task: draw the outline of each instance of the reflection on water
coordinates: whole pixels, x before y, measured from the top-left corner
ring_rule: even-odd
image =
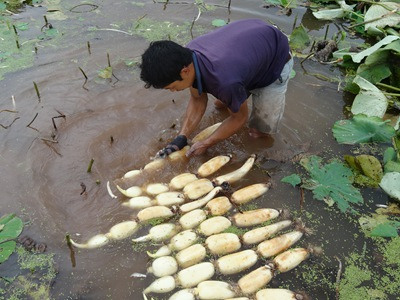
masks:
[[[191,21],[198,11],[195,5],[185,3],[165,5],[148,1],[143,5],[134,2],[98,3],[99,8],[91,12],[72,13],[65,9],[64,13],[69,19],[62,21],[52,21],[55,27],[66,34],[61,45],[39,50],[34,67],[8,75],[0,84],[2,93],[1,109],[11,109],[13,95],[19,118],[7,129],[1,130],[0,156],[2,175],[0,182],[2,193],[2,213],[25,211],[24,218],[33,222],[27,230],[48,244],[48,251],[56,253],[60,272],[54,287],[54,298],[87,299],[140,299],[143,288],[152,282],[153,278],[131,278],[133,272],[145,273],[149,261],[145,251],[133,252],[130,239],[113,243],[96,250],[76,250],[76,267],[72,267],[64,237],[67,232],[76,240],[83,241],[96,234],[107,232],[112,225],[134,217],[134,212],[121,206],[123,198],[111,199],[106,188],[106,181],[112,182],[129,170],[143,167],[160,148],[179,131],[179,121],[186,108],[188,92],[172,93],[166,91],[146,90],[138,79],[137,68],[127,66],[124,61],[137,59],[149,43],[144,38],[129,34],[132,22],[144,16],[156,20],[169,20],[178,24]],[[238,168],[251,153],[256,153],[274,181],[274,187],[263,200],[263,206],[274,208],[288,208],[296,215],[300,215],[298,191],[280,183],[280,178],[294,172],[293,166],[275,158],[281,152],[288,153],[336,151],[340,150],[330,134],[331,125],[342,116],[342,99],[334,84],[323,82],[312,76],[304,75],[296,58],[295,68],[297,75],[289,84],[286,109],[280,132],[273,139],[255,140],[248,136],[246,128],[208,151],[205,156],[169,167],[142,182],[168,182],[172,176],[187,171],[194,172],[201,163],[220,153],[232,153],[234,158],[225,171]],[[262,9],[263,1],[232,2],[230,15],[223,6],[203,13],[191,33],[197,34],[211,29],[211,20],[218,18],[234,20],[253,17],[269,20],[290,34],[294,15],[303,15],[303,23],[310,30],[321,30],[324,23],[311,21],[312,17],[304,8],[298,8],[291,18],[278,14],[278,9]],[[306,289],[293,273],[275,278],[271,285],[277,286],[291,280],[287,287],[295,290]],[[226,114],[209,106],[201,125],[202,128],[223,120]],[[243,186],[255,182],[265,182],[269,178],[262,169],[254,168],[239,185]],[[352,229],[343,229],[343,233],[350,238],[336,247],[334,237],[326,255],[345,250],[352,245]],[[329,214],[307,196],[305,208],[319,220]],[[97,78],[97,72],[107,66],[107,53],[109,53],[115,78],[110,82]],[[332,77],[332,70],[311,62],[307,68]],[[317,299],[335,293],[314,287],[308,292]],[[308,238],[307,242],[323,243],[327,238],[320,238],[327,229],[321,228],[321,234]],[[8,124],[15,118],[12,114],[1,113],[1,124]],[[39,103],[32,81],[38,84],[41,95]],[[85,86],[88,90],[83,89],[84,78],[79,68],[83,69],[89,80]],[[91,174],[86,172],[90,159],[94,160]],[[270,157],[276,160],[272,165],[264,164]],[[33,15],[39,10],[44,13],[42,8],[30,8]],[[110,29],[93,31],[92,27]],[[21,17],[28,19],[30,14],[24,13]],[[91,46],[89,55],[87,47],[88,40]],[[340,215],[333,223],[340,223]],[[113,184],[112,191],[119,195]],[[302,151],[304,144],[311,145]],[[56,118],[62,113],[66,118]],[[225,6],[224,1],[215,1]],[[147,228],[142,228],[140,233],[144,233]]]

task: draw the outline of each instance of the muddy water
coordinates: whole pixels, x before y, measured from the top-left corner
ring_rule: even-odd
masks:
[[[69,250],[65,242],[65,234],[69,232],[74,240],[83,241],[100,232],[106,233],[112,225],[131,218],[135,213],[121,206],[122,197],[113,200],[106,191],[106,183],[122,176],[126,171],[142,167],[149,162],[154,153],[179,131],[179,121],[185,109],[188,97],[188,92],[171,93],[167,91],[146,90],[138,78],[138,68],[127,66],[123,61],[138,58],[148,45],[148,41],[139,36],[111,30],[116,29],[127,32],[133,21],[143,16],[159,21],[168,20],[177,24],[190,23],[199,11],[194,5],[185,3],[164,5],[148,1],[142,6],[129,1],[122,1],[118,3],[98,1],[99,8],[91,12],[72,13],[63,6],[62,11],[68,18],[63,21],[52,21],[53,25],[65,34],[63,39],[52,46],[38,49],[33,67],[7,75],[0,83],[1,93],[1,109],[13,109],[13,96],[18,114],[2,113],[0,117],[3,125],[13,124],[7,129],[1,129],[0,162],[1,214],[15,212],[25,220],[33,222],[24,231],[48,246],[48,251],[56,254],[59,273],[53,288],[53,296],[57,299],[140,299],[142,291],[154,278],[139,279],[130,277],[133,272],[146,273],[148,258],[144,251],[134,253],[129,239],[96,250],[75,251],[76,266],[72,266]],[[206,155],[166,168],[146,180],[167,182],[172,176],[184,171],[194,171],[202,162],[219,153],[232,153],[235,157],[226,171],[236,168],[252,153],[258,153],[259,164],[240,185],[269,180],[264,170],[268,170],[275,183],[274,189],[258,203],[268,207],[285,208],[300,216],[299,191],[279,182],[281,178],[296,171],[293,164],[267,160],[283,153],[299,153],[302,145],[312,142],[308,152],[324,154],[330,158],[343,150],[333,139],[330,130],[334,122],[343,116],[343,94],[337,91],[337,83],[324,82],[309,74],[318,73],[332,78],[340,75],[338,70],[310,62],[304,64],[306,71],[300,66],[300,58],[295,58],[296,77],[290,81],[285,114],[279,135],[270,140],[255,140],[248,137],[246,129],[211,149]],[[314,200],[307,192],[303,209],[320,221],[313,224],[317,233],[300,244],[312,243],[325,246],[326,271],[335,282],[337,263],[332,257],[336,255],[343,257],[354,248],[353,234],[354,224],[347,223],[337,212],[325,210],[325,204]],[[314,20],[310,13],[303,8],[296,9],[290,17],[280,14],[276,8],[262,8],[263,1],[232,1],[231,11],[221,7],[202,13],[193,30],[194,35],[211,30],[211,21],[217,18],[236,20],[244,18],[261,18],[275,24],[290,34],[295,14],[307,27],[312,35],[323,36],[325,24]],[[336,291],[305,285],[294,272],[305,272],[306,267],[300,266],[296,271],[276,277],[271,285],[306,291],[316,299],[333,298]],[[213,109],[211,102],[201,124],[202,128],[223,120],[227,113]],[[15,17],[23,21],[46,14],[46,8],[29,8]],[[107,52],[115,75],[110,82],[97,77],[97,72],[107,66]],[[78,67],[84,70],[89,80],[83,89],[84,79]],[[39,101],[32,82],[37,82],[41,97]],[[86,172],[91,159],[95,160],[90,174]],[[36,35],[40,30],[33,28],[28,34]],[[0,269],[7,274],[7,264],[2,264]],[[372,195],[370,199],[380,200],[381,195]],[[80,2],[70,1],[68,9]],[[88,40],[91,46],[89,55],[87,45]],[[138,234],[145,233],[147,228],[143,228]],[[90,30],[94,26],[103,30]],[[221,6],[227,3],[215,1]],[[48,142],[54,138],[58,143]]]

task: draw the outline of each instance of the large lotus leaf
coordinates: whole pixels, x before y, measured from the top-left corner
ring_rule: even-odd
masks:
[[[341,163],[335,161],[323,166],[321,157],[311,156],[302,159],[300,162],[310,175],[312,179],[307,183],[301,186],[312,191],[315,199],[322,200],[328,203],[336,203],[342,212],[351,211],[355,211],[350,207],[350,203],[356,204],[363,203],[363,199],[359,190],[352,185],[352,180],[353,174],[351,170]]]
[[[393,27],[400,23],[400,15],[396,13],[389,13],[394,10],[400,11],[400,4],[393,2],[379,2],[380,5],[372,5],[365,14],[364,19],[366,23],[365,28],[367,31],[369,27],[379,27],[383,28],[386,26]],[[390,10],[386,9],[385,7],[389,8]]]
[[[364,114],[371,117],[374,116],[382,118],[387,110],[388,105],[388,101],[384,94],[370,82],[359,76],[356,76],[353,82],[357,84],[360,88],[360,92],[355,98],[350,111],[354,114]]]
[[[396,40],[400,39],[400,37],[392,35],[388,35],[390,36],[387,36],[383,39],[369,48],[365,50],[358,53],[352,54],[350,55],[353,61],[354,62],[359,63],[366,57],[370,55],[379,49],[383,46],[387,45],[391,43]]]
[[[344,155],[345,160],[352,170],[355,176],[354,182],[358,184],[364,186],[374,187],[378,187],[380,182],[383,175],[382,167],[378,159],[373,156],[367,155],[359,155],[355,157],[348,155]]]
[[[343,120],[337,121],[334,125],[332,130],[334,136],[338,143],[345,144],[352,144],[374,142],[390,142],[392,137],[395,135],[395,131],[393,127],[378,117],[369,117],[362,114],[359,114],[348,120]]]
[[[305,49],[310,42],[310,38],[305,29],[303,25],[301,24],[300,26],[295,28],[292,32],[290,36],[290,40],[289,42],[291,49],[298,50],[302,51],[301,50]]]
[[[320,10],[316,12],[313,12],[314,17],[318,19],[327,20],[332,20],[338,18],[342,18],[346,16],[351,12],[352,12],[355,5],[347,5],[345,1],[343,0],[341,1],[337,1],[338,5],[339,4],[340,8],[330,9],[326,9]]]
[[[400,201],[400,173],[398,172],[389,172],[384,175],[380,183],[380,187],[391,197]]]
[[[384,169],[385,173],[394,172],[399,172],[400,174],[400,162],[390,161],[389,161],[384,165]]]

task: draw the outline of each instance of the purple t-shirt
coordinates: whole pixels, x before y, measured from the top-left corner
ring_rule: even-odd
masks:
[[[258,19],[247,19],[233,22],[218,29],[195,39],[188,43],[187,48],[191,49],[196,55],[200,72],[203,91],[211,94],[223,102],[234,112],[238,112],[241,105],[250,95],[250,90],[267,86],[279,78],[281,72],[288,59],[289,47],[287,37],[276,28]]]

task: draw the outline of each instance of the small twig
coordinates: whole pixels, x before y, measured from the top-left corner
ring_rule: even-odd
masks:
[[[313,40],[312,46],[311,47],[309,53],[312,53],[316,42],[316,40]]]
[[[110,58],[109,53],[107,53],[107,55],[108,67],[111,67]]]
[[[133,36],[132,35],[132,34],[125,31],[120,30],[111,28],[100,28],[96,30],[101,31],[112,31],[122,33],[129,35]]]
[[[228,12],[228,18],[227,23],[230,23],[231,9],[231,0],[229,0],[228,3],[228,8],[227,6]]]
[[[19,36],[18,35],[18,33],[16,28],[15,25],[12,25],[13,29],[15,33],[15,35]]]
[[[292,31],[295,29],[297,21],[298,15],[297,13],[296,16],[295,16],[292,28]]]
[[[63,156],[56,150],[52,144],[49,144],[47,140],[43,139],[42,140],[45,145],[46,145],[58,155],[61,157]]]
[[[82,189],[81,193],[79,194],[82,195],[86,193],[86,185],[82,182],[81,181],[80,185]]]
[[[0,125],[2,128],[7,129],[12,126],[14,122],[20,118],[21,117],[16,117],[9,125],[5,125],[1,124]]]
[[[0,113],[3,112],[18,113],[18,111],[5,109],[4,110],[0,110]]]
[[[164,6],[163,5],[163,10],[166,10],[166,8],[169,2],[169,0],[166,0]]]
[[[79,11],[74,11],[75,8],[82,6],[91,6],[92,8],[91,10],[85,11],[83,12],[90,12],[95,10],[100,6],[93,4],[87,3],[83,3],[72,7],[70,10],[71,12],[76,13],[83,13]]]
[[[11,97],[14,110],[16,109],[16,104],[15,99],[13,94]]]
[[[58,111],[56,111],[60,114],[58,116],[52,117],[52,120],[53,126],[56,132],[58,131],[57,127],[55,123],[54,119],[59,118],[64,118],[65,121],[66,117],[66,116]]]
[[[20,49],[20,45],[18,39],[15,40],[17,48]]]
[[[110,144],[113,144],[114,143],[114,139],[113,136],[110,136]]]
[[[91,42],[87,41],[87,47],[89,55],[91,55],[91,48],[90,43]]]
[[[42,142],[43,141],[54,143],[58,143],[58,141],[56,140],[44,138],[41,138]]]
[[[85,86],[88,80],[88,78],[86,74],[85,73],[82,68],[78,67],[79,69],[82,73],[85,78],[85,81],[83,85],[82,84],[82,88],[88,91],[88,90]]]
[[[30,123],[25,127],[27,127],[37,131],[38,133],[39,131],[39,130],[33,127],[31,127],[31,124],[34,122],[38,115],[38,113],[36,113],[34,117]]]
[[[91,173],[92,168],[94,161],[94,159],[92,158],[89,164],[87,169],[87,173]]]
[[[41,99],[38,87],[36,83],[36,82],[33,81],[34,86],[36,93],[38,97],[39,103],[41,102]]]
[[[305,61],[309,58],[315,55],[313,54],[315,53],[311,53],[303,59],[300,63],[302,65],[304,62]]]
[[[338,261],[339,262],[339,266],[336,278],[336,299],[339,299],[339,286],[341,277],[342,269],[342,264],[340,260],[336,255],[335,257]]]

